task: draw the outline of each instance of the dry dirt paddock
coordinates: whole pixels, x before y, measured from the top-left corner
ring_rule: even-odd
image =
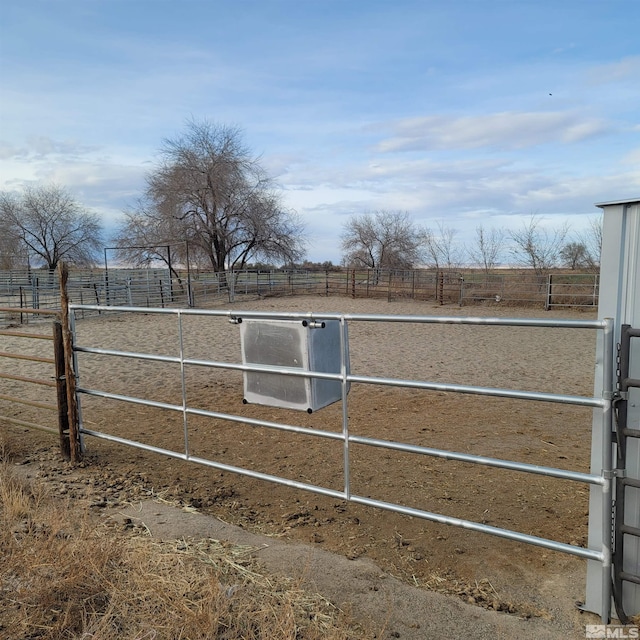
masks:
[[[585,562],[577,558],[454,527],[363,506],[86,437],[88,463],[100,467],[108,479],[105,500],[118,501],[133,484],[150,488],[155,496],[211,514],[254,531],[320,546],[352,558],[365,556],[408,583],[459,595],[466,601],[527,615],[552,616],[557,608],[572,609],[584,596]],[[349,322],[351,371],[355,374],[584,395],[593,394],[596,331],[571,329]],[[354,384],[347,400],[351,434],[588,472],[592,413],[587,408],[430,391]],[[588,487],[582,484],[352,444],[350,453],[352,493],[579,545],[587,544]],[[343,487],[343,443],[220,420],[190,416],[189,441],[192,455],[337,490]],[[241,373],[193,366],[185,369],[188,406],[324,430],[341,431],[342,410],[339,402],[312,414],[244,403]],[[596,314],[576,311],[545,311],[519,308],[438,306],[433,303],[379,301],[330,297],[298,297],[252,301],[221,306],[238,312],[244,310],[431,315],[567,318],[594,319]],[[179,404],[181,388],[179,365],[79,353],[81,387]],[[182,414],[83,395],[82,412],[85,427],[176,451],[184,450],[184,427]],[[176,315],[130,314],[78,320],[78,345],[170,355],[180,353]],[[184,357],[240,363],[239,329],[225,318],[183,317]]]

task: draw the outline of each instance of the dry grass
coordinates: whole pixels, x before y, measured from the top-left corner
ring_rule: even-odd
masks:
[[[321,597],[299,590],[292,582],[262,575],[250,557],[250,549],[226,545],[214,540],[159,542],[137,532],[128,532],[76,512],[71,505],[47,493],[40,484],[28,482],[18,478],[9,464],[3,461],[0,465],[0,637],[8,639],[75,639],[89,640],[126,639],[136,640],[171,639],[325,639],[334,640],[366,637],[364,631],[349,622],[342,613]]]

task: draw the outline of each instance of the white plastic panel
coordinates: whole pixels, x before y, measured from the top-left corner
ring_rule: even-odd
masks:
[[[324,327],[311,328],[314,323],[290,320],[243,319],[240,325],[242,363],[284,367],[327,373],[340,373],[342,361],[341,355],[340,322],[336,320],[323,322]],[[244,372],[244,402],[313,412],[342,398],[341,381],[300,377],[275,373],[253,372]],[[348,349],[345,344],[345,357],[348,363]]]

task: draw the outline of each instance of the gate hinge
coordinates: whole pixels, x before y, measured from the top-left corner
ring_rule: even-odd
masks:
[[[617,477],[622,478],[626,477],[626,469],[612,469],[610,470],[602,471],[602,476],[606,479],[612,479]]]
[[[629,395],[627,391],[621,391],[618,389],[610,393],[604,393],[603,396],[607,399],[611,399],[614,404],[623,400],[628,400],[628,395]],[[606,396],[609,395],[609,398]]]

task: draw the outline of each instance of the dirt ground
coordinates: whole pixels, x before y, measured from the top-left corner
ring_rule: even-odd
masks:
[[[40,461],[42,473],[65,491],[75,490],[93,508],[114,507],[150,497],[216,517],[255,533],[315,546],[351,559],[366,558],[407,584],[454,595],[466,603],[526,617],[549,619],[563,616],[579,635],[581,619],[577,606],[584,597],[585,562],[574,557],[435,522],[360,505],[88,437],[86,461],[80,470],[43,462],[49,455],[34,443],[43,437],[30,434],[13,447],[26,465]],[[586,395],[592,395],[596,332],[583,330],[432,325],[428,327],[392,323],[381,330],[376,323],[356,323],[350,327],[351,370],[358,375],[374,375]],[[592,416],[588,408],[442,392],[359,384],[352,387],[348,400],[349,433],[385,440],[588,472]],[[589,487],[576,483],[354,444],[349,451],[351,493],[586,547]],[[190,455],[339,491],[344,485],[344,451],[342,442],[227,421],[189,416]],[[339,402],[312,414],[243,403],[241,373],[193,367],[186,376],[189,406],[338,433],[343,421]],[[180,451],[184,445],[182,413],[87,397],[83,405],[84,428],[142,441],[148,445]],[[81,386],[178,403],[181,391],[177,367],[126,359],[126,369],[113,367],[115,358],[80,354]],[[322,310],[326,312],[564,318],[592,319],[595,315],[572,311],[547,313],[521,309],[436,307],[432,304],[374,302],[343,299],[297,298],[253,302],[251,308],[270,310]],[[88,319],[79,323],[79,344],[157,353],[176,340],[175,319],[155,316]],[[232,324],[215,331],[201,319],[185,319],[184,349],[186,357],[210,358],[223,362],[238,361],[238,347]]]

